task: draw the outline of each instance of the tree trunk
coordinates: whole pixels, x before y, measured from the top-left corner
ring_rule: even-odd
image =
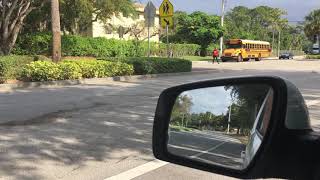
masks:
[[[52,26],[53,42],[52,54],[52,58],[54,62],[57,62],[61,60],[61,36],[60,19],[59,4],[59,0],[51,0],[51,8]]]

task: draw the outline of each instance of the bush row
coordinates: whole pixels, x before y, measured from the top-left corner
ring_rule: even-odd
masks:
[[[70,80],[84,78],[97,78],[117,76],[132,75],[134,71],[132,66],[125,63],[119,62],[96,61],[92,61],[88,60],[89,61],[64,61],[60,63],[56,63],[45,61],[37,61],[26,65],[22,70],[20,77],[21,80],[26,81],[43,81],[64,80]]]
[[[63,35],[62,38],[62,52],[64,56],[83,56],[106,57],[136,57],[147,56],[148,44],[147,42],[126,41],[124,40],[107,39],[102,37],[93,38],[70,35]],[[15,47],[12,54],[23,55],[37,55],[35,54],[49,55],[51,52],[51,41],[52,41],[50,33],[37,33],[33,34],[27,34],[19,36]],[[200,45],[190,44],[170,44],[170,48],[174,57],[179,57],[191,55],[195,55],[199,50]],[[151,43],[151,54],[154,56],[167,56],[167,49],[166,44],[160,43]]]
[[[133,65],[134,69],[134,74],[140,75],[147,74],[169,73],[182,72],[190,72],[192,69],[192,62],[188,60],[173,58],[162,58],[150,57],[152,58],[144,57],[134,57],[132,58],[117,58],[111,59],[109,58],[105,60],[108,61],[118,61]]]
[[[117,76],[130,75],[134,74],[138,75],[163,73],[186,72],[191,71],[192,67],[191,61],[180,59],[170,58],[172,59],[162,58],[109,58],[106,60],[65,60],[57,64],[50,61],[50,60],[43,57],[19,56],[8,56],[4,57],[0,57],[0,79],[2,83],[10,79],[17,79],[25,81],[43,81],[62,80],[86,78],[97,78]]]

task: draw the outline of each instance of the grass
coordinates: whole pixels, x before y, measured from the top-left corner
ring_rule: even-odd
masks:
[[[192,61],[212,61],[212,57],[210,56],[203,57],[199,56],[185,56],[181,58]]]
[[[305,58],[310,59],[320,59],[320,55],[307,55],[307,57]]]
[[[189,128],[180,126],[170,125],[170,129],[172,129],[174,131],[185,132],[189,132],[195,130],[193,128]]]

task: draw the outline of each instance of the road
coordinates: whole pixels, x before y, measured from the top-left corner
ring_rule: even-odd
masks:
[[[161,91],[168,87],[189,82],[225,77],[244,75],[277,75],[287,78],[296,84],[302,92],[309,107],[312,125],[315,130],[320,130],[320,76],[318,72],[320,61],[263,61],[261,62],[215,64],[203,63],[194,63],[194,71],[217,70],[210,73],[179,76],[172,76],[128,82],[121,82],[95,83],[83,85],[11,90],[0,89],[0,123],[11,122],[5,126],[0,126],[0,179],[104,179],[108,180],[115,179],[155,180],[164,179],[182,180],[187,179],[233,179],[154,160],[151,148],[152,125],[156,102]]]
[[[211,131],[211,132],[194,131],[190,132],[184,132],[170,131],[170,136],[168,144],[168,151],[175,155],[186,157],[199,161],[204,162],[211,164],[217,164],[230,167],[236,169],[242,169],[243,162],[241,158],[241,152],[244,151],[246,146],[236,139],[221,133]]]

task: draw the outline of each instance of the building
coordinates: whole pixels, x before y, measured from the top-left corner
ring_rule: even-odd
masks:
[[[91,37],[103,37],[111,39],[111,38],[115,39],[132,40],[132,39],[147,40],[148,34],[147,28],[145,25],[144,11],[145,5],[137,3],[133,6],[135,6],[137,13],[137,15],[133,17],[125,17],[120,13],[119,17],[114,15],[107,23],[100,22],[102,21],[93,22],[91,27],[86,34]],[[154,27],[150,28],[150,32],[151,36],[150,40],[155,42],[159,42],[159,12],[157,9],[157,14],[155,18]]]

